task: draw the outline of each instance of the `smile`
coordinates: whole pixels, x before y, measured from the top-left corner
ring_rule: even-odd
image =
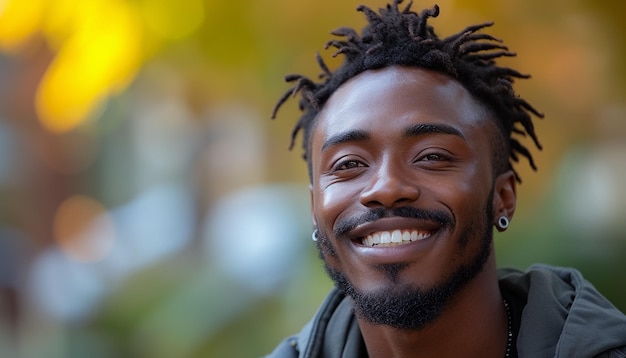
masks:
[[[375,232],[364,237],[361,242],[362,245],[372,247],[379,246],[383,247],[396,246],[410,243],[411,242],[420,241],[428,238],[431,236],[431,232],[427,231],[411,230],[395,230],[391,231],[383,231]]]

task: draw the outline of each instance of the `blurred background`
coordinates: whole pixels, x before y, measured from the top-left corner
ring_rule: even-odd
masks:
[[[269,352],[284,336],[297,331],[310,318],[331,286],[323,271],[311,239],[308,182],[299,144],[289,153],[289,134],[298,116],[296,101],[286,104],[274,122],[269,117],[276,99],[288,88],[282,77],[289,73],[319,74],[314,55],[319,50],[332,68],[337,64],[323,48],[331,30],[345,25],[361,28],[366,21],[354,8],[362,3],[378,9],[383,1],[193,0],[0,0],[0,357],[257,357]],[[626,219],[626,87],[624,2],[580,0],[470,1],[440,0],[441,17],[431,21],[440,36],[450,35],[470,24],[495,20],[490,32],[519,54],[505,63],[534,77],[518,83],[516,91],[547,115],[535,124],[545,151],[533,151],[540,171],[533,173],[524,162],[518,168],[522,178],[516,216],[508,232],[496,235],[499,265],[523,268],[536,262],[578,267],[619,309],[626,310]],[[418,11],[435,3],[419,1],[413,8]]]

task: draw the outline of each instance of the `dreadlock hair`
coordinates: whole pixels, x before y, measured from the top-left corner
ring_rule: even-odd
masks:
[[[516,95],[513,89],[514,78],[525,79],[531,77],[510,68],[496,66],[495,59],[503,57],[512,57],[516,55],[502,45],[502,41],[488,34],[478,33],[484,28],[491,26],[491,22],[470,26],[458,33],[443,39],[439,38],[426,20],[439,16],[439,9],[437,5],[418,14],[411,10],[412,0],[402,11],[399,7],[403,0],[395,0],[377,13],[368,7],[361,5],[356,10],[364,13],[368,22],[360,35],[352,28],[342,27],[330,33],[345,39],[327,41],[325,48],[333,47],[337,50],[332,56],[344,55],[344,63],[332,73],[318,52],[316,59],[322,71],[319,84],[300,74],[287,75],[284,80],[296,83],[277,102],[271,115],[274,119],[279,108],[291,97],[300,93],[299,109],[303,112],[292,131],[290,149],[292,149],[299,131],[303,131],[303,157],[307,161],[310,177],[311,167],[309,153],[311,132],[316,117],[328,99],[343,83],[365,71],[396,65],[419,67],[448,75],[462,84],[489,111],[502,135],[494,140],[494,169],[496,174],[512,169],[517,181],[521,183],[521,179],[513,167],[513,162],[519,162],[519,156],[525,157],[534,171],[536,167],[530,151],[512,136],[530,136],[538,149],[542,149],[534,130],[531,114],[543,119],[542,115],[527,102]]]

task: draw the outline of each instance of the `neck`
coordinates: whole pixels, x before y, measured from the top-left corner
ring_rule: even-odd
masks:
[[[421,358],[463,356],[473,357],[502,358],[505,354],[508,334],[506,313],[498,284],[494,259],[490,259],[485,265],[482,272],[478,275],[454,296],[440,317],[422,330],[404,330],[382,325],[374,325],[357,318],[370,357],[374,358],[383,357],[417,357]]]

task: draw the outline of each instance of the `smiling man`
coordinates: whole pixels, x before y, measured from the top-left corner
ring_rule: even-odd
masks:
[[[297,335],[287,338],[270,356],[275,357],[626,357],[626,318],[575,270],[536,265],[525,272],[496,268],[492,229],[506,230],[515,211],[519,177],[511,164],[524,156],[534,168],[531,154],[515,137],[528,135],[540,149],[531,118],[541,114],[513,92],[513,79],[527,77],[512,69],[496,66],[496,58],[513,55],[495,38],[479,32],[490,24],[471,26],[449,38],[439,39],[427,20],[438,15],[438,6],[418,14],[396,1],[377,13],[363,6],[358,9],[366,14],[369,23],[360,34],[345,27],[333,33],[346,38],[328,42],[347,58],[334,73],[317,57],[324,74],[320,84],[298,74],[286,78],[297,83],[277,104],[277,109],[291,94],[301,93],[302,116],[295,127],[292,140],[302,129],[304,154],[308,164],[311,187],[313,234],[326,270],[336,285],[312,321]]]

